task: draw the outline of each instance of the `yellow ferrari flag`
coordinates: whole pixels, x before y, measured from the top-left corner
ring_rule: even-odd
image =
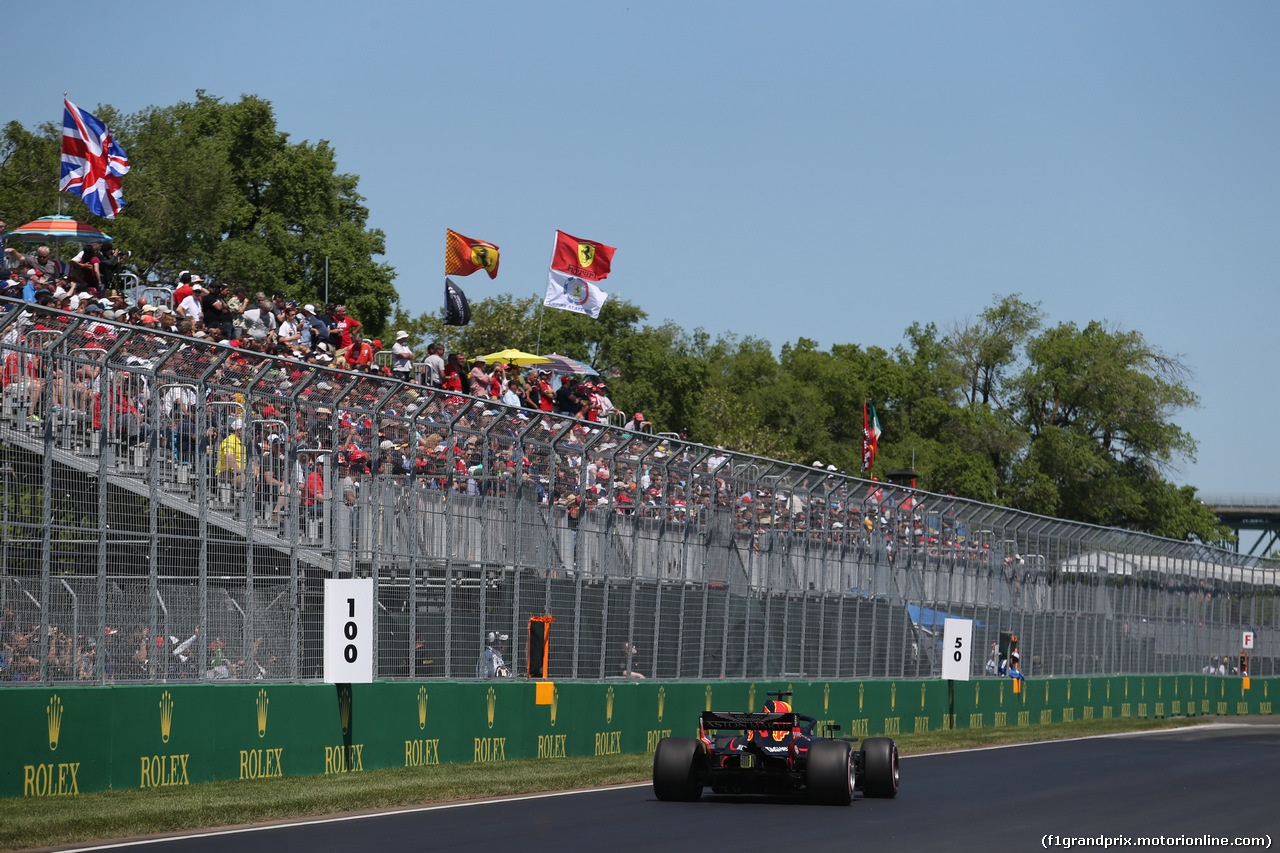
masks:
[[[446,275],[454,275],[465,276],[482,269],[493,279],[497,275],[499,263],[499,247],[492,243],[471,239],[447,228],[446,245]]]

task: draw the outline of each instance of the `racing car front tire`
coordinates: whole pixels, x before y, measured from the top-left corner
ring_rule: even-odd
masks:
[[[701,752],[701,744],[695,738],[665,737],[660,740],[655,751],[653,770],[653,791],[658,800],[691,802],[700,799],[703,787],[699,780],[697,763]]]
[[[863,771],[862,788],[865,796],[875,798],[894,798],[899,791],[899,757],[896,744],[891,738],[879,737],[865,739],[862,744],[862,765]]]
[[[851,747],[847,742],[831,740],[814,740],[809,746],[805,785],[810,799],[815,802],[832,805],[849,805],[853,797],[854,785]]]

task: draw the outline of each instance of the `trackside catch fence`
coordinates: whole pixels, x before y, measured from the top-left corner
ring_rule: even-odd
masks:
[[[7,303],[0,317],[0,683],[320,680],[323,579],[355,576],[375,578],[378,679],[475,679],[488,633],[507,634],[501,653],[522,674],[529,618],[551,615],[548,675],[556,679],[892,679],[938,677],[945,617],[974,619],[975,675],[1001,632],[1016,634],[1028,676],[1225,673],[1238,669],[1243,632],[1253,632],[1251,675],[1275,673],[1278,570],[1262,560],[1204,546],[1065,521],[521,408],[371,375],[336,371],[72,314]]]

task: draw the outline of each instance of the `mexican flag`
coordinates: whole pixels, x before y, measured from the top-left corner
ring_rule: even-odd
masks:
[[[881,430],[877,415],[873,404],[864,401],[864,437],[862,471],[869,471],[874,463],[878,448],[878,439],[881,434]]]

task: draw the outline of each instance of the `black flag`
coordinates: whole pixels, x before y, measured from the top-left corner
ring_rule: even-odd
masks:
[[[445,300],[445,309],[444,324],[448,326],[465,326],[469,324],[471,317],[469,305],[465,295],[461,289],[454,283],[446,277]]]

